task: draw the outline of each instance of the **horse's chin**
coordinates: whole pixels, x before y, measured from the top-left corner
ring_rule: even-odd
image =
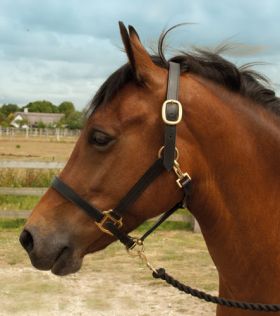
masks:
[[[50,271],[54,274],[60,276],[64,276],[79,271],[82,265],[83,258],[79,255],[72,249],[68,247],[63,247],[55,254],[54,252],[52,255],[44,256],[37,256],[36,253],[32,252],[29,254],[31,262],[34,267],[39,270]]]
[[[70,274],[75,273],[81,269],[83,259],[82,257],[75,254],[76,253],[71,250],[72,249],[66,248],[64,249],[63,249],[54,262],[51,268],[51,272],[56,275],[60,276],[64,276]]]
[[[74,273],[78,272],[81,268],[84,256],[89,255],[87,254],[92,254],[101,250],[102,250],[112,243],[112,239],[108,239],[105,243],[102,239],[102,242],[96,242],[91,245],[83,252],[77,252],[77,253],[71,249],[67,247],[61,250],[54,262],[50,270],[54,274],[59,276],[63,276]]]

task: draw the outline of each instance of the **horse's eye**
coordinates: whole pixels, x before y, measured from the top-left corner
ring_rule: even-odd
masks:
[[[114,139],[110,136],[107,134],[97,130],[96,130],[92,132],[89,139],[89,143],[95,146],[96,147],[101,149],[101,148],[105,149],[106,148],[111,144]]]

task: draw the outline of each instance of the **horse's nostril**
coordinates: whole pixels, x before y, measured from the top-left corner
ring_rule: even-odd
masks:
[[[23,230],[20,236],[19,240],[24,249],[29,253],[32,251],[34,243],[33,242],[33,238],[31,234],[31,233],[26,230]]]

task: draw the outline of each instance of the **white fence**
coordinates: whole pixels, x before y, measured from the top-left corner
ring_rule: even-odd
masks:
[[[0,137],[23,137],[27,138],[32,137],[55,137],[58,141],[62,136],[63,138],[68,137],[76,137],[80,135],[80,130],[74,130],[63,128],[57,128],[53,129],[47,128],[27,128],[29,129],[17,128],[9,127],[5,128],[0,126]]]
[[[28,187],[19,187],[21,188],[13,187],[0,187],[0,195],[6,195],[25,196],[42,196],[47,190],[47,188]]]
[[[20,161],[4,160],[0,160],[0,168],[4,168],[23,169],[62,169],[65,165],[65,163],[63,162],[52,162],[32,161]]]

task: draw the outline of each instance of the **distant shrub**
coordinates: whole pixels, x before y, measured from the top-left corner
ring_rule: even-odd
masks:
[[[15,229],[23,227],[24,224],[26,220],[24,219],[0,219],[0,229]]]
[[[48,187],[50,184],[54,176],[58,174],[58,170],[52,169],[43,170],[41,169],[13,169],[8,168],[6,169],[1,169],[0,178],[0,187]]]
[[[24,195],[26,196],[8,195],[0,195],[0,199],[1,211],[11,210],[15,211],[20,210],[32,210],[39,201],[40,197],[41,196],[30,196]]]

